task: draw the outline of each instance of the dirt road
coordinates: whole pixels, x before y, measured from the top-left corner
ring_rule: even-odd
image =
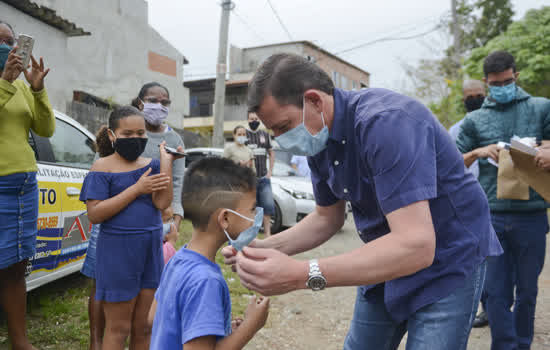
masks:
[[[352,315],[356,292],[356,288],[350,287],[328,289],[322,292],[300,291],[277,297],[273,300],[270,315],[267,324],[245,349],[249,350],[284,349],[309,350],[332,350],[341,349]],[[550,349],[550,267],[546,263],[546,267],[540,279],[540,288],[537,306],[535,341],[531,350]],[[343,230],[322,246],[314,250],[300,255],[301,259],[334,255],[357,247],[362,243],[358,238],[352,221],[348,220]],[[488,328],[473,330],[469,341],[468,350],[486,350],[490,348],[490,336]],[[405,339],[404,339],[399,349],[405,350]]]

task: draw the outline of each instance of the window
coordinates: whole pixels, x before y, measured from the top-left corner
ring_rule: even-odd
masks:
[[[89,137],[73,126],[61,120],[57,119],[56,122],[56,130],[54,134],[50,139],[56,164],[67,166],[88,169],[92,166],[95,158],[95,151],[94,142]]]
[[[340,76],[338,72],[334,71],[332,73],[332,79],[335,86],[336,87],[340,87]]]
[[[341,82],[340,87],[343,89],[348,89],[348,80],[346,76],[342,75],[341,76]]]
[[[352,82],[352,89],[353,91],[357,91],[358,89],[358,82],[354,80]]]
[[[211,105],[209,104],[200,104],[199,107],[199,116],[212,116],[210,115],[212,114],[210,110]]]

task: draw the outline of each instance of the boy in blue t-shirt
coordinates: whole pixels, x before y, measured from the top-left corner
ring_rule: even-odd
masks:
[[[216,252],[229,240],[235,249],[240,250],[255,238],[261,225],[263,214],[262,208],[256,208],[256,179],[254,173],[248,168],[240,166],[228,159],[213,157],[194,162],[187,170],[185,175],[182,198],[185,214],[192,222],[194,230],[191,240],[185,247],[179,250],[166,266],[149,315],[150,320],[154,318],[150,350],[178,349],[191,350],[222,349],[226,350],[241,349],[248,343],[256,332],[264,326],[268,315],[269,299],[252,297],[246,310],[244,321],[231,324],[231,304],[229,290],[220,268],[215,262]]]

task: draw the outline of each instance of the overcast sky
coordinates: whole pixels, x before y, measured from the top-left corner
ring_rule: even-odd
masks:
[[[406,37],[430,31],[438,22],[442,16],[450,16],[450,0],[420,0],[416,1],[394,0],[340,0],[336,1],[322,0],[270,0],[290,33],[292,40],[309,40],[334,53],[383,37]],[[221,11],[220,0],[147,0],[149,4],[149,14],[150,24],[189,59],[190,64],[184,67],[185,80],[194,80],[214,76],[218,46],[219,24]],[[401,62],[415,64],[419,59],[437,56],[449,45],[449,38],[439,31],[416,39],[378,43],[339,55],[344,59],[371,73],[371,86],[403,90],[405,80]],[[247,47],[289,41],[289,37],[280,25],[266,0],[234,0],[236,6],[230,19],[229,43],[241,47]],[[528,9],[550,5],[550,0],[512,0],[517,19],[522,17]]]

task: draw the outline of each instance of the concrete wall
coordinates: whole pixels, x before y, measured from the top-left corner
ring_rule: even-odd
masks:
[[[122,104],[128,104],[138,93],[143,84],[152,81],[158,81],[169,89],[173,103],[169,117],[169,123],[177,127],[183,127],[183,116],[189,113],[189,91],[182,86],[183,76],[183,56],[154,30],[148,25],[148,8],[145,0],[107,0],[79,1],[77,6],[74,0],[34,0],[39,4],[52,8],[62,17],[91,32],[91,36],[66,38],[63,33],[0,2],[0,13],[14,26],[16,31],[34,36],[36,40],[35,53],[44,57],[47,66],[53,69],[47,79],[47,86],[54,108],[66,112],[66,103],[71,100],[74,90],[80,90]],[[170,75],[154,71],[149,68],[150,51],[176,63],[176,75]]]
[[[2,19],[11,24],[16,32],[30,35],[35,37],[35,45],[33,51],[35,57],[43,56],[46,67],[52,68],[50,72],[46,78],[45,83],[52,105],[57,109],[61,111],[65,111],[65,104],[67,100],[72,99],[72,89],[66,87],[65,79],[71,70],[68,66],[67,61],[67,56],[68,38],[64,33],[25,14],[0,1],[0,12],[2,15]],[[24,76],[22,73],[19,79],[25,80]]]
[[[262,62],[270,56],[276,53],[293,53],[305,57],[311,57],[322,69],[326,71],[333,80],[336,86],[345,89],[350,90],[354,88],[360,88],[361,84],[369,87],[369,75],[361,70],[356,68],[318,50],[313,47],[301,43],[287,44],[283,44],[264,47],[243,49],[232,46],[230,53],[230,78],[236,80],[238,75],[248,72],[255,72]]]

